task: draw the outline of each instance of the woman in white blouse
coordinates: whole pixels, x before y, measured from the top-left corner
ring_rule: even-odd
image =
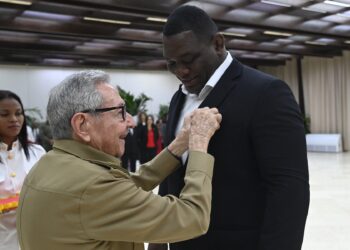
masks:
[[[16,229],[16,210],[18,203],[18,195],[21,189],[25,177],[31,168],[40,157],[45,154],[45,150],[41,146],[28,142],[27,135],[26,122],[22,103],[19,97],[15,94],[9,91],[4,90],[0,90],[0,250],[19,250]]]

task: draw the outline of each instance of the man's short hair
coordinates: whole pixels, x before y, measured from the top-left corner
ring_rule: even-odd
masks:
[[[72,139],[72,134],[71,119],[74,114],[83,110],[99,108],[103,103],[103,98],[99,91],[96,89],[97,85],[104,84],[108,84],[110,80],[109,75],[102,71],[98,70],[86,70],[71,75],[66,78],[58,85],[51,90],[47,107],[47,118],[51,127],[52,133],[54,139]]]
[[[166,23],[163,29],[163,36],[171,36],[186,31],[192,31],[196,36],[198,38],[203,41],[210,41],[213,36],[218,32],[218,27],[213,21],[208,14],[201,9],[194,6],[186,5],[178,8],[173,11],[168,18]]]

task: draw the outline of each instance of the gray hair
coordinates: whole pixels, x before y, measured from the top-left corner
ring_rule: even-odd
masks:
[[[47,117],[52,131],[53,139],[72,139],[71,117],[76,113],[88,109],[95,109],[100,107],[103,103],[103,98],[99,91],[97,91],[96,86],[110,82],[110,78],[108,74],[99,70],[89,70],[83,71],[71,75],[64,79],[60,84],[56,86],[50,91],[50,95],[47,107]]]

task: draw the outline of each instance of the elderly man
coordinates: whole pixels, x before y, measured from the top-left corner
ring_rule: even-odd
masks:
[[[48,118],[54,139],[53,150],[44,156],[28,175],[21,193],[17,221],[21,250],[56,250],[124,249],[143,249],[143,242],[171,242],[193,238],[206,232],[209,224],[211,196],[211,182],[214,158],[206,153],[210,138],[219,127],[221,116],[216,109],[207,108],[196,110],[186,121],[181,131],[174,141],[154,159],[142,166],[136,174],[129,173],[121,167],[120,160],[116,158],[122,156],[124,149],[124,141],[129,127],[133,125],[129,115],[125,110],[125,104],[115,88],[109,84],[109,77],[103,71],[84,71],[68,77],[51,91],[47,111]],[[186,184],[179,199],[172,196],[159,197],[150,191],[180,165],[178,158],[189,148],[189,162],[187,167]]]

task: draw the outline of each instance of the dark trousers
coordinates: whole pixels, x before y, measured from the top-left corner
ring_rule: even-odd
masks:
[[[157,152],[157,151],[156,147],[152,148],[146,148],[145,151],[144,161],[147,162],[151,160],[156,156]]]
[[[131,172],[135,172],[136,170],[136,158],[127,156],[128,155],[123,155],[121,159],[122,161],[122,167],[130,171]]]

